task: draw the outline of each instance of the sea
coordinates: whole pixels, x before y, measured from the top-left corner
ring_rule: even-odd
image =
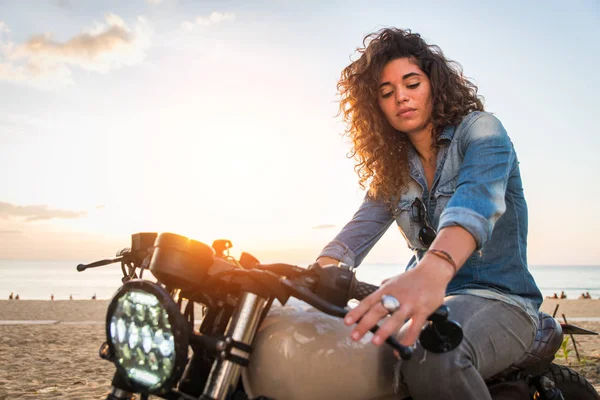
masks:
[[[50,300],[53,294],[55,300],[78,299],[91,299],[94,295],[98,299],[110,299],[121,284],[122,273],[119,263],[80,272],[76,271],[77,261],[44,261],[0,260],[0,299],[8,299],[11,293],[21,299],[40,300]],[[551,296],[555,293],[560,294],[563,290],[569,299],[576,299],[584,292],[588,292],[594,300],[600,298],[600,266],[530,266],[529,268],[544,296]],[[357,269],[357,279],[377,285],[384,279],[402,272],[403,267],[395,264],[372,264],[365,263]],[[153,278],[149,272],[144,271],[146,277]]]

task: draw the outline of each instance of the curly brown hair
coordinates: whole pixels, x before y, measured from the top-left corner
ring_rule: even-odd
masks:
[[[341,98],[339,110],[347,124],[346,135],[351,139],[353,147],[348,156],[356,159],[355,171],[358,175],[361,188],[369,187],[369,195],[374,198],[381,199],[392,204],[406,187],[409,179],[408,158],[408,137],[395,130],[386,119],[378,104],[378,91],[380,75],[384,66],[390,61],[401,58],[410,58],[430,79],[432,91],[432,110],[431,121],[433,126],[434,146],[445,126],[458,124],[470,111],[484,111],[483,103],[477,95],[477,87],[462,75],[462,67],[456,62],[446,59],[439,47],[435,45],[428,45],[419,34],[396,28],[385,28],[377,32],[366,35],[362,46],[356,50],[361,56],[342,71],[337,87]]]

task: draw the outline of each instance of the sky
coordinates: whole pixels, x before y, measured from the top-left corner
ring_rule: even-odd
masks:
[[[0,259],[76,260],[87,261],[109,257],[129,243],[132,232],[175,232],[209,244],[220,237],[232,240],[235,252],[247,251],[264,262],[310,262],[350,219],[364,196],[358,184],[338,108],[336,86],[341,70],[354,59],[365,35],[389,25],[414,31],[463,66],[464,74],[477,84],[487,109],[500,119],[510,135],[518,154],[529,211],[529,263],[533,265],[600,265],[600,249],[596,232],[600,219],[600,132],[597,122],[600,87],[600,4],[597,0],[577,1],[377,1],[304,2],[287,0],[242,1],[142,0],[119,1],[47,0],[1,0],[0,5]],[[405,264],[411,255],[397,229],[393,225],[364,262]]]

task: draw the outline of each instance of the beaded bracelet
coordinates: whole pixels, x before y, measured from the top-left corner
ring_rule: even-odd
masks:
[[[456,263],[452,257],[449,253],[443,250],[435,249],[428,249],[427,252],[439,257],[445,260],[452,265],[452,266],[454,270],[454,274],[456,274],[458,270],[458,267]]]

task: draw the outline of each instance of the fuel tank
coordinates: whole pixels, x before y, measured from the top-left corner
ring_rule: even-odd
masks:
[[[278,400],[327,400],[334,399],[357,400],[389,400],[399,398],[393,395],[394,367],[397,362],[390,347],[385,345],[377,347],[370,343],[373,334],[369,333],[360,341],[356,342],[350,339],[351,327],[347,327],[340,318],[329,316],[296,299],[291,299],[285,306],[274,306],[260,327],[254,342],[249,366],[243,369],[242,376],[244,386],[250,398],[264,396]]]

